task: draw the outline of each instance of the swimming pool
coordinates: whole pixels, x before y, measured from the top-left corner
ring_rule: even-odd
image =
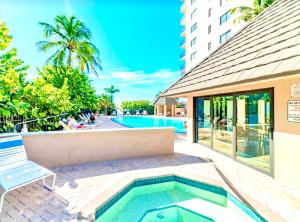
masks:
[[[120,116],[122,117],[118,117],[112,118],[112,121],[123,125],[127,127],[134,128],[139,128],[160,127],[174,127],[176,133],[186,133],[186,129],[184,126],[184,120],[180,119],[166,118],[161,117],[131,116]]]
[[[224,189],[220,187],[215,186],[173,175],[158,177],[136,180],[114,196],[109,201],[105,203],[96,210],[96,222],[222,222],[226,221],[235,222],[266,222],[266,220],[257,213],[252,210]]]

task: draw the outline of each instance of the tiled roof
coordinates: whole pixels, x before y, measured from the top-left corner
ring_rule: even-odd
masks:
[[[175,100],[177,99],[171,98],[163,97],[160,97],[156,98],[153,102],[154,105],[176,105],[179,103]]]
[[[161,95],[165,96],[169,96],[224,86],[247,81],[269,78],[278,75],[295,73],[300,70],[300,0],[278,0],[258,17],[211,54],[193,69],[182,77]]]

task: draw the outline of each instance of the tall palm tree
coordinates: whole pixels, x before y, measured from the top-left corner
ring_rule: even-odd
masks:
[[[234,22],[242,22],[240,21],[249,22],[253,20],[253,19],[268,7],[276,0],[253,0],[253,7],[244,6],[240,6],[232,9],[230,10],[231,14],[239,14],[239,15],[235,20]]]
[[[105,92],[110,95],[111,102],[113,102],[113,97],[115,93],[120,92],[120,90],[114,87],[116,86],[113,85],[109,87],[104,89]]]
[[[47,40],[38,42],[37,45],[40,51],[46,52],[50,50],[55,52],[47,59],[47,63],[50,63],[56,66],[65,65],[69,67],[73,65],[77,65],[83,71],[92,72],[97,75],[97,70],[102,70],[101,61],[99,57],[99,51],[95,45],[91,42],[92,34],[89,28],[82,22],[74,16],[66,17],[65,15],[55,16],[55,24],[53,25],[43,22],[38,22],[43,28],[44,35]]]
[[[113,109],[114,108],[114,104],[112,103],[110,95],[104,94],[102,94],[99,99],[98,109],[103,110],[105,116],[106,114],[107,116],[109,108],[110,109]]]

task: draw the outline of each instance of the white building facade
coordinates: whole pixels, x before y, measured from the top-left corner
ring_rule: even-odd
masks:
[[[183,39],[180,46],[183,51],[179,58],[184,62],[181,68],[182,74],[188,72],[213,51],[229,39],[245,25],[245,23],[240,23],[234,22],[236,15],[231,15],[230,10],[238,6],[252,6],[252,0],[182,0],[181,12],[183,16],[181,20],[182,30],[181,36]]]

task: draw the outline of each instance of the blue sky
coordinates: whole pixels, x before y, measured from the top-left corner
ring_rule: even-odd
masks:
[[[103,69],[98,78],[90,76],[92,83],[100,95],[104,88],[114,84],[121,91],[116,97],[117,104],[123,100],[146,99],[152,100],[157,92],[165,89],[179,77],[179,68],[180,64],[179,57],[180,27],[179,23],[180,17],[180,0],[53,0],[49,1],[37,0],[0,0],[0,19],[6,22],[13,36],[12,47],[16,47],[20,58],[24,60],[31,68],[28,74],[29,78],[36,77],[36,67],[42,67],[49,55],[39,52],[35,45],[36,41],[44,40],[41,27],[36,23],[40,21],[52,23],[55,16],[61,14],[74,15],[84,22],[92,31],[94,37],[93,42],[100,48]]]

